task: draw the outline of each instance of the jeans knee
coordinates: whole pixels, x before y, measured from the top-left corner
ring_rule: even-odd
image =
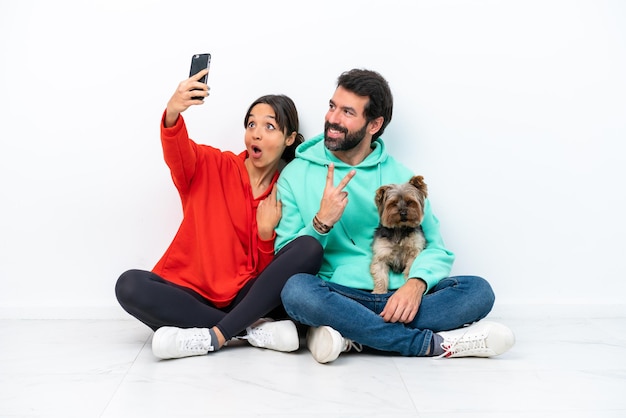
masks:
[[[311,282],[313,276],[303,273],[297,274],[290,277],[285,284],[281,292],[281,300],[286,311],[289,315],[296,309],[300,309],[308,298],[304,297],[308,292],[305,285]]]
[[[495,294],[491,286],[488,281],[481,277],[476,276],[474,279],[474,285],[476,289],[477,293],[481,295],[480,299],[483,302],[485,311],[490,311],[495,303]]]
[[[285,307],[290,306],[294,298],[294,293],[296,289],[297,285],[296,283],[298,275],[294,275],[289,278],[286,282],[281,291],[281,301]]]

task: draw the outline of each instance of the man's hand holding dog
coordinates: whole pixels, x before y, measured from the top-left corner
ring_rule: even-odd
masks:
[[[419,309],[423,295],[426,289],[426,283],[420,279],[409,279],[405,284],[395,291],[388,301],[380,315],[386,322],[394,322],[409,323],[414,319]]]

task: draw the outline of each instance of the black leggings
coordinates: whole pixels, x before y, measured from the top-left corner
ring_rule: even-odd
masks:
[[[206,328],[217,326],[227,340],[242,333],[246,328],[263,316],[278,319],[287,317],[280,299],[280,293],[286,281],[293,275],[299,273],[316,274],[320,268],[323,252],[320,243],[312,236],[301,236],[289,243],[278,252],[271,263],[256,278],[249,281],[239,292],[231,304],[223,308],[217,308],[208,300],[189,288],[174,284],[149,271],[139,270],[130,270],[123,273],[117,281],[115,288],[117,300],[127,312],[154,330],[164,326],[173,326],[183,328],[201,327]]]

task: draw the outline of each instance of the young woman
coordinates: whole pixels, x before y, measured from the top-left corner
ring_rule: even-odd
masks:
[[[233,338],[246,339],[251,345],[282,351],[294,351],[300,346],[295,324],[289,320],[273,320],[268,318],[287,318],[281,305],[280,293],[285,282],[291,275],[301,272],[316,273],[321,263],[321,247],[308,236],[298,241],[310,245],[320,256],[303,259],[288,254],[294,246],[287,246],[274,256],[274,229],[280,220],[282,208],[276,193],[276,183],[281,168],[294,157],[296,146],[302,142],[297,111],[293,101],[284,95],[270,95],[261,97],[252,103],[245,115],[245,151],[238,154],[199,144],[189,138],[181,113],[193,105],[201,105],[209,93],[208,85],[197,81],[209,72],[205,70],[181,82],[168,103],[161,122],[161,138],[165,160],[182,201],[183,219],[178,231],[166,252],[151,271],[128,270],[119,277],[115,289],[118,301],[125,310],[155,331],[152,343],[153,353],[160,358],[176,358],[205,354],[218,350]]]

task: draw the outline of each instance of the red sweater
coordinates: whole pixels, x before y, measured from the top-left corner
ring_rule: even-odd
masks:
[[[249,177],[243,161],[248,157],[246,150],[238,155],[209,146],[197,144],[189,138],[183,118],[179,116],[176,126],[166,128],[161,120],[161,138],[165,160],[170,169],[172,178],[181,198],[183,210],[183,220],[171,244],[152,271],[171,282],[193,289],[219,307],[224,307],[232,301],[240,289],[251,279],[257,277],[273,258],[275,235],[269,242],[259,239],[256,218],[258,204],[270,193],[278,177],[277,172],[265,194],[254,200]]]

